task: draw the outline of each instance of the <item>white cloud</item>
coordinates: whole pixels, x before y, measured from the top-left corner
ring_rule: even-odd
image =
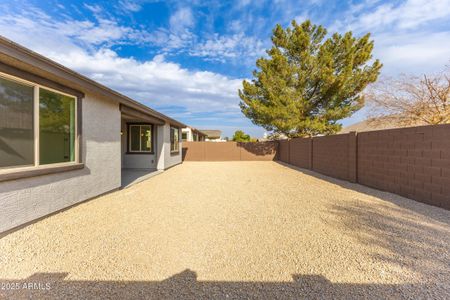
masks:
[[[440,21],[447,21],[450,16],[450,0],[405,0],[398,4],[390,2],[379,4],[379,1],[373,2],[368,0],[362,3],[351,5],[344,18],[335,21],[330,28],[341,30],[354,30],[357,32],[364,32],[368,31],[375,32],[380,32],[390,30],[422,30],[424,26]]]
[[[189,52],[189,55],[203,57],[212,60],[224,62],[229,59],[239,59],[240,63],[249,60],[254,63],[255,58],[264,54],[265,47],[263,45],[262,41],[254,37],[250,37],[241,33],[228,36],[220,36],[216,34],[210,39],[193,47]]]
[[[84,6],[86,8],[92,12],[96,14],[100,13],[102,12],[102,8],[98,5],[90,5],[85,3]]]
[[[140,4],[134,1],[126,0],[122,0],[120,1],[119,2],[119,6],[126,11],[132,12],[136,12],[138,11],[142,8]]]
[[[169,22],[171,31],[176,32],[184,32],[184,31],[189,29],[190,28],[194,25],[194,18],[191,9],[188,7],[184,7],[179,9],[170,17]]]
[[[441,25],[447,24],[450,17],[450,0],[405,0],[398,4],[373,2],[368,0],[363,3],[351,6],[345,16],[334,22],[330,28],[331,32],[337,31],[341,32],[351,30],[358,35],[371,32],[371,38],[375,41],[374,57],[380,59],[384,66],[382,71],[384,74],[411,73],[419,74],[440,71],[450,60],[450,28]]]
[[[383,26],[394,25],[401,29],[416,28],[425,23],[449,17],[450,15],[450,0],[408,0],[396,6],[394,4],[390,3],[383,4],[377,7],[375,11],[361,15],[358,22],[361,28],[365,29],[378,28]]]
[[[122,39],[126,39],[130,34],[134,32],[131,28],[120,26],[115,21],[104,19],[98,19],[98,24],[86,21],[74,21],[60,22],[56,23],[59,28],[57,30],[61,31],[62,34],[76,38],[89,44],[95,44],[93,45],[101,44],[107,42],[118,41]]]
[[[239,20],[234,20],[230,23],[229,28],[232,32],[241,32],[243,29],[243,25],[241,21]]]
[[[109,48],[106,42],[117,41],[130,34],[130,30],[119,26],[112,22],[100,21],[98,25],[91,22],[70,21],[55,21],[45,15],[31,18],[23,15],[1,15],[0,20],[0,34],[89,77],[132,98],[157,109],[170,112],[174,106],[190,113],[184,117],[187,122],[196,119],[199,115],[206,114],[213,118],[222,114],[240,115],[238,104],[237,90],[241,87],[242,79],[232,79],[216,73],[203,71],[190,71],[173,62],[166,61],[164,55],[157,55],[153,59],[145,61],[139,61],[133,58],[120,57],[117,53]],[[105,35],[106,30],[110,27],[110,35]]]
[[[91,54],[81,50],[68,53],[53,54],[51,58],[92,78],[128,95],[137,100],[157,107],[174,106],[181,106],[193,113],[209,111],[223,112],[238,111],[237,89],[241,86],[241,80],[230,79],[224,76],[210,72],[190,71],[177,64],[165,61],[163,55],[155,56],[152,60],[141,62],[131,58],[121,58],[113,51],[109,49],[101,49]]]
[[[379,58],[384,63],[384,72],[388,74],[394,74],[399,72],[404,73],[414,73],[418,74],[427,73],[431,73],[442,70],[444,66],[450,64],[450,31],[446,32],[417,32],[396,34],[394,33],[375,34],[375,57]]]
[[[0,16],[0,28],[1,32],[7,35],[15,37],[15,41],[22,43],[30,39],[37,42],[39,39],[41,43],[35,43],[38,47],[51,48],[56,47],[53,51],[60,51],[74,41],[87,47],[113,43],[119,44],[122,43],[135,42],[137,43],[142,42],[138,38],[144,39],[144,33],[129,27],[119,25],[115,20],[111,20],[98,17],[95,22],[75,20],[67,18],[57,19],[52,18],[40,10],[32,9],[31,12],[20,14],[4,14]],[[55,39],[54,36],[58,36],[60,40]],[[54,47],[49,47],[50,43]]]

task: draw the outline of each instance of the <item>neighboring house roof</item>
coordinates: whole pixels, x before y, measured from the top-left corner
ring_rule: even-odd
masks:
[[[208,138],[212,139],[216,139],[221,137],[221,131],[219,130],[201,130],[201,132],[203,132]]]
[[[193,127],[189,126],[185,127],[188,128],[190,128],[192,132],[199,134],[201,136],[206,136],[206,134],[199,130]]]
[[[40,77],[45,78],[80,91],[86,91],[106,99],[113,100],[130,107],[143,113],[180,127],[186,127],[186,125],[144,105],[87,77],[80,74],[54,61],[39,54],[16,43],[0,35],[0,62],[37,75]]]
[[[348,133],[354,131],[358,132],[362,132],[380,130],[398,128],[412,126],[425,125],[423,124],[416,124],[402,125],[395,121],[394,117],[388,116],[390,117],[382,117],[375,119],[369,119],[361,121],[343,128],[341,130],[339,133]]]

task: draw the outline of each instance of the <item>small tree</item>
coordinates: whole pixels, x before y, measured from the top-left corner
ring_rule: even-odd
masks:
[[[241,111],[255,124],[261,126],[267,130],[283,134],[289,137],[336,133],[342,127],[337,121],[351,115],[363,106],[364,100],[360,94],[369,83],[375,82],[382,66],[377,59],[370,65],[366,63],[372,58],[373,42],[369,40],[369,33],[358,39],[349,32],[342,35],[336,33],[326,39],[327,32],[324,27],[313,25],[309,20],[299,25],[292,20],[292,27],[284,29],[279,25],[274,28],[272,37],[273,47],[267,51],[269,58],[259,58],[256,63],[259,70],[253,72],[254,79],[250,82],[244,80],[243,89],[239,91]]]
[[[401,75],[398,79],[387,78],[370,87],[366,95],[370,109],[371,122],[375,123],[385,121],[402,126],[421,124],[426,124],[430,125],[439,124],[450,123],[450,68],[444,72],[433,76],[424,75],[423,77]]]
[[[242,131],[240,130],[236,130],[232,138],[233,141],[240,142],[250,142],[251,140],[251,139],[250,135],[246,134]]]

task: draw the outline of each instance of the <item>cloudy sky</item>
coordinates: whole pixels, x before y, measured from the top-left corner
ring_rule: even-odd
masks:
[[[243,79],[250,78],[256,61],[270,45],[271,30],[278,23],[286,27],[293,18],[299,21],[310,19],[315,23],[324,25],[332,32],[343,32],[351,30],[358,36],[370,31],[375,42],[374,56],[384,63],[383,75],[392,75],[403,73],[428,73],[440,71],[450,63],[450,0],[354,1],[326,1],[317,0],[303,1],[265,0],[223,1],[219,0],[193,1],[100,0],[96,1],[32,0],[0,1],[0,34],[168,115],[195,127],[206,129],[221,129],[225,136],[231,136],[236,129],[242,129],[256,137],[262,136],[264,130],[251,124],[241,113],[238,106],[239,100],[237,93]],[[364,118],[364,111],[344,121],[344,126]]]

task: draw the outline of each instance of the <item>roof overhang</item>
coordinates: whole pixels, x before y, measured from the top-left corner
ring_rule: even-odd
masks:
[[[0,62],[13,67],[33,74],[87,94],[92,94],[102,98],[117,102],[142,113],[175,126],[186,127],[186,125],[152,109],[136,101],[82,75],[68,68],[24,47],[5,38],[0,35]]]
[[[140,111],[129,107],[122,104],[120,104],[120,110],[123,116],[125,116],[129,118],[133,118],[144,121],[149,122],[156,125],[164,125],[165,123],[164,119],[157,118],[153,116]]]

